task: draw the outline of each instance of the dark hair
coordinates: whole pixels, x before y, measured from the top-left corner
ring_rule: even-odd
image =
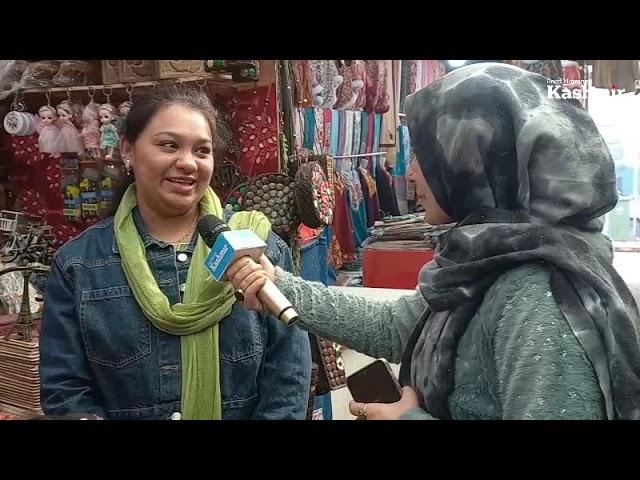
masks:
[[[225,140],[218,133],[218,113],[208,96],[203,90],[178,84],[159,87],[144,95],[135,98],[132,106],[126,117],[123,138],[132,144],[136,142],[141,134],[158,112],[165,108],[175,105],[182,106],[200,113],[203,115],[210,127],[214,146],[214,159],[225,150]],[[125,192],[134,179],[133,174],[128,174],[122,180],[113,198],[113,203],[110,215],[114,215]]]

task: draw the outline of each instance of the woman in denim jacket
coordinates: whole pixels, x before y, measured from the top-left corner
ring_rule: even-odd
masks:
[[[42,408],[46,414],[86,413],[109,419],[305,419],[312,367],[307,334],[295,327],[288,327],[269,316],[248,311],[234,301],[232,286],[227,282],[214,282],[203,265],[208,249],[196,232],[197,219],[206,214],[222,215],[221,203],[209,186],[219,139],[216,130],[216,113],[206,95],[196,90],[173,86],[137,100],[128,115],[121,149],[130,181],[114,216],[93,226],[62,247],[54,258],[45,297],[45,306],[40,344]],[[284,242],[271,231],[265,216],[244,213],[228,222],[234,228],[251,228],[267,242],[266,256],[285,270],[292,270],[291,254]]]

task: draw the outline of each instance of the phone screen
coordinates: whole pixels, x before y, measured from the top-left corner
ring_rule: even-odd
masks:
[[[401,389],[398,382],[386,361],[382,360],[377,360],[347,378],[347,385],[352,396],[355,401],[363,403],[393,403],[401,400]]]

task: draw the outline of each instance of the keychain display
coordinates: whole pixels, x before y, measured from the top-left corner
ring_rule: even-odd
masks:
[[[59,129],[57,125],[58,118],[58,114],[56,109],[50,105],[44,105],[39,108],[38,113],[40,120],[40,124],[38,144],[41,152],[50,154],[57,156],[60,152],[56,150],[58,143]]]
[[[25,106],[17,94],[10,107],[10,111],[5,115],[3,123],[5,131],[11,135],[20,136],[29,136],[36,132],[36,123],[35,116],[25,111]]]
[[[82,136],[87,155],[91,158],[95,159],[99,159],[100,155],[100,136],[101,138],[100,126],[99,105],[93,101],[92,96],[90,103],[84,107],[82,115]]]
[[[63,215],[67,220],[75,222],[81,222],[82,218],[80,189],[78,186],[78,173],[69,173],[64,178],[62,182],[62,186],[64,193],[64,204]]]
[[[97,169],[92,167],[85,167],[82,172],[79,184],[81,203],[82,218],[94,218],[99,216],[100,204],[98,187],[100,179],[100,175]]]
[[[119,136],[117,128],[115,125],[116,117],[116,109],[111,103],[101,104],[99,108],[99,114],[102,125],[100,128],[101,133],[100,142],[100,147],[105,153],[104,160],[111,160],[114,158],[114,154],[119,144]]]
[[[70,90],[67,91],[68,98],[60,102],[60,104],[55,108],[58,109],[62,106],[66,108],[67,110],[71,112],[70,121],[76,128],[79,132],[82,127],[82,119],[83,105],[77,102],[72,100],[70,96]]]
[[[128,101],[122,102],[118,107],[118,114],[116,120],[116,126],[121,137],[124,133],[124,130],[126,121],[126,117],[130,110],[133,104],[129,99]]]
[[[115,165],[109,164],[105,164],[103,168],[100,184],[99,194],[100,204],[99,208],[101,212],[105,212],[110,211],[112,204],[113,193],[118,187],[122,174],[121,168]]]
[[[34,116],[28,112],[12,110],[5,115],[3,124],[5,131],[11,135],[22,136],[29,136],[36,132],[36,125]]]
[[[78,110],[72,106],[70,102],[64,101],[56,107],[58,118],[59,131],[55,150],[63,154],[69,154],[71,153],[79,155],[84,153],[84,143],[80,134],[74,122],[75,110]]]
[[[128,100],[123,102],[119,104],[118,109],[118,113],[115,124],[121,137],[124,133],[124,131],[126,122],[126,118],[130,110],[133,105],[133,85],[129,84],[125,86],[128,96]]]

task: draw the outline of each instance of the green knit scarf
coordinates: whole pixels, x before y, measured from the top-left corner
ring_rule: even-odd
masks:
[[[182,415],[184,419],[221,419],[222,413],[220,379],[218,323],[230,313],[235,300],[233,286],[228,282],[217,282],[210,275],[205,265],[210,249],[199,236],[188,272],[183,302],[171,306],[168,299],[161,291],[147,261],[144,243],[134,223],[132,212],[137,204],[135,183],[127,189],[114,218],[116,240],[120,251],[124,273],[137,301],[147,318],[161,331],[181,337],[182,376]],[[271,228],[269,220],[260,212],[238,212],[227,222],[231,229],[251,229],[265,241]],[[209,187],[200,202],[201,216],[212,214],[223,219],[223,209],[219,199]]]

